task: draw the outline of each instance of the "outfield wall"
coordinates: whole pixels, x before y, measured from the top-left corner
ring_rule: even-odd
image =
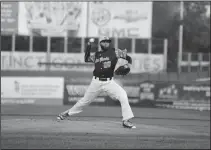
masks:
[[[25,104],[48,105],[71,105],[77,102],[84,94],[92,78],[92,73],[83,74],[78,72],[45,72],[45,74],[39,72],[33,73],[29,71],[21,72],[16,72],[12,71],[8,72],[3,71],[1,79],[1,104]],[[151,107],[159,106],[157,107],[164,107],[184,109],[197,109],[210,110],[210,87],[209,82],[184,82],[163,80],[149,80],[143,76],[131,74],[123,78],[118,77],[114,79],[123,86],[127,93],[129,98],[129,101],[132,106],[140,107],[144,106]],[[111,106],[115,106],[119,105],[119,100],[111,100],[109,97],[102,94],[101,96],[94,101],[91,105]]]

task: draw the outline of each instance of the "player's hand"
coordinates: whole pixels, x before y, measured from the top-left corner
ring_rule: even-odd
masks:
[[[87,44],[90,45],[92,45],[90,44],[94,42],[94,38],[90,38]]]
[[[90,38],[89,41],[91,43],[95,42],[94,41],[94,38]]]

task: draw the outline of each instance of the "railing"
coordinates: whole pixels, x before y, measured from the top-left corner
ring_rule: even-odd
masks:
[[[2,35],[1,38],[1,50],[4,51],[14,51],[35,52],[51,52],[72,53],[80,53],[84,52],[84,48],[86,43],[87,43],[89,38],[69,37],[56,37],[34,36],[30,36]],[[112,38],[112,46],[115,47],[122,49],[126,48],[128,51],[128,53],[148,53],[159,54],[163,54],[167,47],[167,40],[159,39],[155,39],[149,40],[150,39],[145,39],[117,38]],[[95,38],[95,43],[98,44],[99,40],[98,38],[99,37]],[[99,48],[96,44],[93,50],[93,51],[97,50]]]
[[[201,53],[183,53],[182,58],[181,64],[181,68],[182,72],[208,72],[210,76],[210,53],[205,53],[207,54]]]

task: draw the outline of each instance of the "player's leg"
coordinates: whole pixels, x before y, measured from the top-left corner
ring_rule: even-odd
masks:
[[[87,90],[82,98],[78,100],[78,102],[71,108],[60,114],[57,118],[61,120],[62,120],[67,116],[69,116],[82,112],[84,107],[85,106],[89,105],[100,93],[101,91],[101,87],[99,82],[98,81],[93,79]]]
[[[131,107],[130,107],[127,94],[125,90],[113,80],[112,79],[109,83],[104,86],[104,88],[103,88],[108,95],[109,96],[112,98],[118,99],[120,102],[121,106],[121,110],[123,119],[122,118],[123,122],[123,126],[126,127],[131,128],[135,128],[135,127],[129,120],[134,117]]]

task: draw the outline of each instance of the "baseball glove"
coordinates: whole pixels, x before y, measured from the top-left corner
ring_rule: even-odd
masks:
[[[130,68],[128,64],[124,64],[126,65],[121,66],[115,70],[115,74],[118,75],[126,75],[130,72]]]

